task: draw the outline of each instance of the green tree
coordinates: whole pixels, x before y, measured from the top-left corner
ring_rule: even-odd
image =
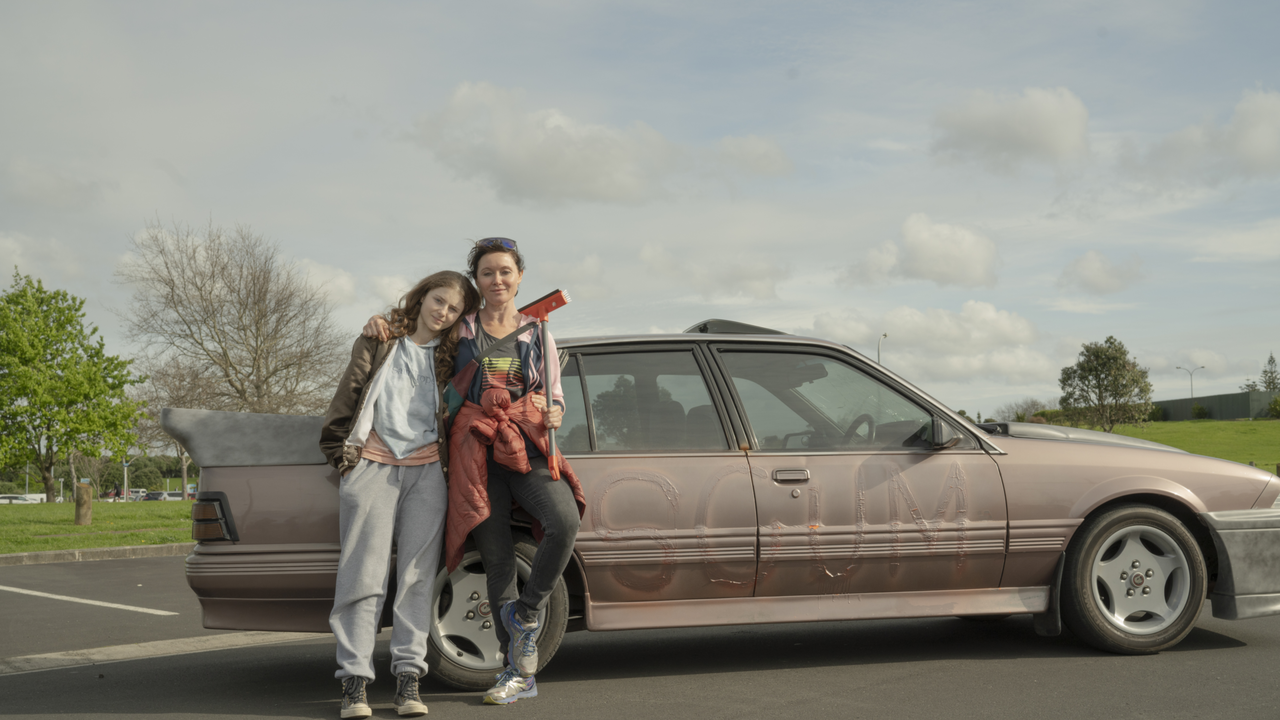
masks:
[[[1277,362],[1273,352],[1271,353],[1264,369],[1260,374],[1259,381],[1262,390],[1268,392],[1280,392],[1280,369],[1277,368]]]
[[[1152,411],[1151,395],[1152,387],[1148,377],[1148,370],[1139,366],[1136,359],[1130,357],[1123,343],[1109,335],[1104,342],[1098,343],[1084,343],[1076,363],[1063,369],[1060,376],[1060,388],[1064,392],[1059,404],[1063,410],[1085,422],[1110,433],[1117,424],[1142,424]]]
[[[62,290],[47,290],[41,281],[15,272],[11,288],[0,296],[0,464],[32,463],[40,472],[48,501],[53,501],[58,487],[53,474],[54,463],[76,451],[93,456],[105,450],[118,455],[134,442],[133,428],[139,404],[126,398],[125,389],[142,381],[130,373],[130,361],[107,354],[96,326],[85,326],[84,301]]]

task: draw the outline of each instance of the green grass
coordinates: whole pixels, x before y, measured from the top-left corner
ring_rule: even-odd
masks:
[[[1145,427],[1123,426],[1116,427],[1116,433],[1169,445],[1195,454],[1220,458],[1246,464],[1251,461],[1261,468],[1275,473],[1280,462],[1280,421],[1270,420],[1236,421],[1192,420],[1190,421],[1149,423]]]
[[[191,542],[191,502],[154,501],[121,503],[93,502],[92,524],[85,526],[74,525],[74,503],[49,503],[29,505],[0,504],[0,554],[40,551]]]

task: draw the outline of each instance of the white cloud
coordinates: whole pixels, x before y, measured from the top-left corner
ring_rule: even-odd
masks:
[[[56,239],[37,240],[28,236],[20,234],[11,235],[0,233],[0,285],[7,286],[15,266],[19,273],[43,278],[58,277],[73,279],[82,276],[82,269],[78,260],[80,254],[72,251]]]
[[[959,226],[933,222],[926,214],[917,213],[908,217],[903,225],[901,242],[886,243],[872,249],[865,259],[844,270],[840,277],[841,281],[853,284],[879,285],[895,277],[934,281],[938,286],[993,287],[996,283],[996,273],[1000,260],[994,242],[979,233]]]
[[[1058,281],[1058,287],[1065,289],[1079,289],[1097,295],[1114,293],[1127,288],[1142,278],[1140,270],[1141,260],[1133,255],[1122,264],[1117,264],[1107,257],[1094,250],[1090,250],[1073,261],[1064,269]]]
[[[1131,303],[1103,303],[1095,301],[1076,298],[1056,298],[1040,302],[1044,306],[1053,311],[1080,314],[1087,314],[1098,315],[1105,314],[1119,310],[1131,309],[1137,306]]]
[[[1191,234],[1181,243],[1197,255],[1192,259],[1197,262],[1258,262],[1280,258],[1280,218],[1270,218],[1243,228],[1212,228],[1205,234],[1198,233]]]
[[[1180,379],[1184,386],[1189,388],[1191,378],[1188,371],[1194,370],[1194,379],[1199,380],[1220,377],[1238,377],[1242,385],[1245,378],[1251,376],[1256,378],[1258,363],[1253,360],[1232,360],[1219,351],[1203,348],[1192,348],[1169,355],[1156,355],[1138,358],[1139,364],[1149,369],[1151,373],[1167,376],[1174,382]]]
[[[356,279],[350,272],[340,268],[315,262],[309,259],[299,260],[299,267],[307,274],[311,281],[319,284],[325,289],[330,301],[336,305],[349,305],[357,300]]]
[[[882,332],[889,333],[881,345],[884,365],[914,382],[953,380],[995,379],[1011,383],[1046,382],[1055,379],[1060,367],[1042,352],[1031,346],[1038,341],[1038,333],[1030,321],[1014,312],[1000,310],[988,303],[968,300],[958,312],[935,308],[922,310],[905,306],[896,308],[877,318],[868,318],[856,312],[824,313],[815,317],[812,334],[861,348],[864,353],[874,358],[876,344]]]
[[[1087,135],[1089,113],[1083,102],[1067,88],[1027,88],[1021,95],[1001,96],[978,90],[965,101],[939,111],[934,120],[937,136],[932,145],[933,154],[942,160],[976,162],[995,172],[1010,172],[1025,163],[1036,162],[1058,165],[1070,163],[1087,155],[1089,149]]]
[[[376,275],[369,278],[373,295],[381,302],[387,306],[392,306],[398,304],[400,300],[413,286],[415,281],[407,276],[399,275]]]
[[[777,284],[791,276],[789,266],[758,259],[740,258],[727,262],[720,258],[712,262],[702,262],[686,257],[677,258],[661,244],[649,243],[642,247],[639,258],[650,273],[678,283],[696,292],[706,300],[724,300],[734,298],[743,298],[753,300],[773,300],[778,298]]]
[[[1130,173],[1158,183],[1180,180],[1214,184],[1231,178],[1272,176],[1280,173],[1280,92],[1246,91],[1229,121],[1221,126],[1211,122],[1187,127],[1156,142],[1144,154],[1130,145],[1120,165]]]
[[[569,292],[571,301],[605,299],[612,295],[614,289],[606,281],[608,274],[599,255],[594,253],[583,256],[579,262],[567,265],[547,263],[543,266],[543,272],[551,286],[559,287]]]
[[[791,162],[775,143],[759,136],[724,137],[713,151],[697,151],[680,146],[641,121],[624,128],[581,122],[555,109],[526,110],[523,93],[483,83],[460,84],[443,110],[420,119],[412,139],[431,150],[438,160],[463,178],[483,180],[492,186],[499,198],[507,202],[528,201],[551,204],[578,201],[632,204],[664,196],[669,192],[668,183],[680,176],[701,171],[703,175],[774,176],[791,172]]]

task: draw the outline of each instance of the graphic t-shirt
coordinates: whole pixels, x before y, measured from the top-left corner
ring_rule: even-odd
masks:
[[[525,379],[523,367],[516,342],[510,342],[483,359],[480,364],[481,382],[482,391],[494,388],[504,388],[508,390],[513,401],[517,400],[525,394]],[[476,325],[477,331],[476,337],[479,350],[482,353],[498,340],[485,330],[482,322],[477,319]]]
[[[526,393],[524,368],[520,356],[517,342],[509,342],[486,357],[480,362],[478,370],[481,376],[481,392],[493,388],[503,388],[507,389],[513,402],[521,398]],[[489,334],[477,316],[476,324],[476,341],[479,352],[484,353],[489,347],[500,339]],[[526,435],[525,442],[527,456],[531,459],[544,455]]]

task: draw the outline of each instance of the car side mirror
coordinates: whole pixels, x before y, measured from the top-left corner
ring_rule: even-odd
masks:
[[[945,450],[954,447],[961,441],[961,437],[950,424],[946,422],[937,416],[933,416],[933,449],[936,451]]]

